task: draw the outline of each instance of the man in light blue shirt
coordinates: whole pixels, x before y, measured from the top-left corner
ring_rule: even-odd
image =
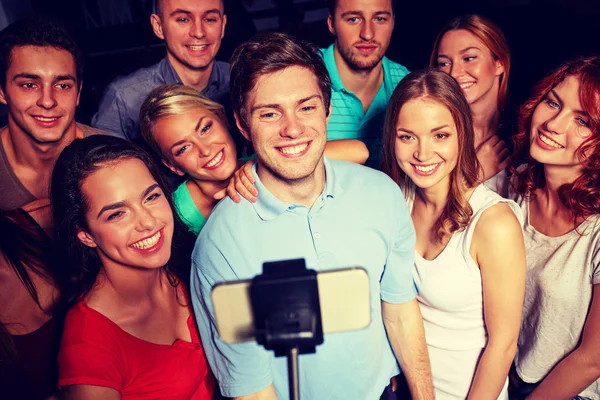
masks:
[[[405,67],[388,59],[384,56],[389,45],[394,25],[394,0],[372,0],[368,2],[359,0],[330,0],[330,14],[328,18],[329,31],[336,37],[333,45],[320,51],[332,81],[331,113],[328,125],[328,140],[355,139],[363,141],[371,154],[365,165],[379,169],[381,162],[383,128],[388,102],[399,81],[409,72]]]
[[[369,273],[372,321],[368,328],[360,331],[328,334],[315,353],[300,356],[300,390],[303,399],[378,399],[389,390],[390,378],[399,372],[399,359],[415,399],[433,399],[433,390],[422,322],[412,278],[415,237],[414,229],[401,191],[393,181],[380,172],[350,163],[323,158],[330,98],[330,83],[326,69],[317,49],[283,34],[270,33],[258,36],[241,45],[232,56],[232,104],[237,124],[244,136],[253,143],[258,158],[252,173],[259,193],[255,204],[243,199],[240,205],[227,198],[214,209],[196,243],[192,258],[191,295],[201,336],[208,359],[224,396],[239,399],[286,399],[288,395],[286,360],[273,357],[273,353],[254,343],[227,345],[218,338],[210,295],[212,287],[219,282],[251,278],[261,273],[263,262],[304,257],[307,267],[320,271],[352,266],[363,266]]]

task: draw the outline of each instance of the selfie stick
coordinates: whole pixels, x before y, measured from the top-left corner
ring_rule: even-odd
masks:
[[[254,278],[250,289],[252,308],[254,316],[254,324],[257,343],[262,345],[268,350],[273,350],[276,357],[287,356],[290,400],[299,400],[299,377],[298,358],[299,354],[316,353],[316,346],[323,343],[323,336],[316,270],[307,270],[304,258],[289,260],[273,262],[267,262],[263,264],[263,274]]]

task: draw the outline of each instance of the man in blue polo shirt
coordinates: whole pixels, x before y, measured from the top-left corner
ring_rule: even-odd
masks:
[[[227,198],[216,206],[197,240],[192,259],[191,296],[205,352],[224,396],[239,399],[286,399],[288,395],[286,359],[278,358],[255,343],[228,345],[220,340],[216,331],[214,311],[210,298],[212,288],[218,282],[249,279],[261,273],[263,262],[304,257],[308,268],[322,271],[351,266],[364,266],[370,277],[372,323],[362,331],[328,334],[315,353],[300,356],[300,390],[303,399],[358,399],[375,400],[390,397],[389,379],[399,372],[398,359],[415,399],[433,399],[433,389],[423,327],[412,278],[415,233],[402,193],[396,184],[381,172],[351,163],[324,158],[331,85],[326,69],[317,49],[283,34],[271,33],[257,36],[241,45],[232,56],[232,105],[238,127],[244,136],[253,143],[258,158],[252,173],[259,193],[255,203],[244,200],[239,205]]]
[[[125,77],[118,78],[110,84],[101,101],[98,112],[92,118],[92,127],[108,131],[133,142],[143,143],[140,131],[139,114],[142,103],[153,89],[159,85],[180,83],[195,88],[212,100],[223,105],[229,111],[229,64],[215,60],[223,37],[227,20],[224,13],[223,0],[156,0],[156,13],[151,15],[151,23],[155,35],[165,41],[167,56],[155,65],[140,69]]]
[[[321,51],[332,82],[332,110],[328,125],[328,140],[349,139],[358,139],[364,142],[369,150],[370,156],[365,165],[379,169],[381,161],[383,126],[388,102],[399,81],[409,72],[405,67],[385,57],[394,26],[394,0],[330,0],[330,14],[328,18],[329,31],[335,36],[335,43]]]

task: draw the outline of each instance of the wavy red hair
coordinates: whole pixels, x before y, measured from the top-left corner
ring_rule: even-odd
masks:
[[[600,213],[600,56],[579,58],[566,62],[540,81],[534,88],[530,99],[521,106],[519,114],[518,132],[513,137],[515,149],[509,168],[512,185],[516,192],[527,197],[533,196],[536,189],[543,187],[545,183],[543,164],[539,163],[530,156],[530,133],[532,118],[535,110],[551,90],[569,76],[575,76],[579,78],[580,90],[579,97],[583,109],[589,116],[589,125],[592,133],[577,150],[576,155],[583,165],[583,173],[572,183],[563,185],[559,189],[559,196],[565,207],[577,217],[585,218],[591,215]],[[526,168],[516,169],[525,163]]]

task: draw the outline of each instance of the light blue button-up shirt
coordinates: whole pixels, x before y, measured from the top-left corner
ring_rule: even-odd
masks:
[[[351,163],[325,159],[326,185],[321,195],[310,209],[301,205],[286,203],[278,199],[263,186],[254,169],[254,175],[259,193],[256,204],[245,201],[235,205],[228,197],[216,206],[199,236],[192,257],[191,289],[193,305],[207,357],[224,396],[229,397],[247,395],[260,391],[273,382],[279,399],[288,399],[287,367],[285,358],[278,358],[254,342],[228,345],[218,339],[210,296],[212,287],[218,282],[251,278],[262,273],[263,262],[304,257],[308,268],[320,271],[355,266],[366,268],[370,279],[372,321],[368,328],[360,331],[326,334],[324,344],[317,347],[316,353],[299,356],[301,395],[303,399],[378,399],[392,377],[400,371],[387,338],[381,315],[381,300],[391,303],[402,303],[412,300],[416,294],[411,273],[414,260],[415,232],[400,188],[389,177],[378,171]]]

